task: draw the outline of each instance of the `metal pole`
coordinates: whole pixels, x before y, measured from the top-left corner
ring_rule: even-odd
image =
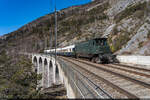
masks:
[[[49,51],[52,47],[52,36],[51,25],[50,26],[49,30],[50,34],[50,35],[49,39],[50,37],[49,44],[50,42],[49,47]],[[51,16],[50,19],[51,21]],[[51,51],[50,52],[51,54]]]
[[[47,39],[45,34],[44,37],[44,43],[45,41],[44,45],[45,44],[44,48],[46,51],[47,47],[46,49],[47,45],[46,47],[47,43],[46,45]]]
[[[50,50],[51,48],[51,43],[52,45],[51,40],[52,36],[51,33],[52,35],[51,31],[51,27],[49,33],[50,31],[50,39],[49,44],[50,42],[49,47]]]
[[[56,67],[56,62],[57,56],[56,52],[57,44],[57,17],[56,4],[56,0],[55,1],[55,65]]]

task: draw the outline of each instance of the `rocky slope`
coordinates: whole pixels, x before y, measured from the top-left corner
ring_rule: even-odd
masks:
[[[93,2],[85,5],[80,6],[76,6],[65,9],[58,12],[58,46],[61,47],[68,45],[98,37],[108,37],[108,41],[113,52],[120,54],[131,54],[150,55],[150,19],[149,15],[150,9],[149,11],[150,0],[94,0]],[[54,14],[48,14],[30,23],[11,33],[4,36],[0,40],[0,48],[7,49],[11,54],[15,53],[19,51],[36,52],[42,52],[42,50],[50,46],[54,46]],[[52,38],[50,42],[50,37]]]

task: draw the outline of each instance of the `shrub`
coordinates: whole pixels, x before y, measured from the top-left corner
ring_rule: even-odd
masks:
[[[143,14],[144,17],[144,14],[143,13],[146,8],[146,2],[143,3],[139,3],[134,5],[132,5],[128,7],[122,12],[118,14],[115,16],[116,22],[118,22],[127,17],[131,15],[137,11],[139,11],[140,9],[141,12],[136,13],[139,14],[138,17],[139,16],[141,15],[140,14]]]
[[[2,96],[4,97],[0,97],[1,98],[11,99],[22,98],[22,99],[29,98],[33,98],[33,95],[35,98],[37,94],[38,96],[36,89],[37,79],[41,79],[41,77],[34,72],[32,70],[32,64],[30,60],[24,57],[18,57],[17,55],[16,59],[17,58],[16,60],[12,60],[12,58],[8,60],[5,63],[3,68],[0,67],[0,72],[1,70],[0,77],[0,81],[1,79],[0,86],[0,94],[4,95]],[[4,56],[7,56],[8,55],[5,53],[2,53],[7,55]],[[0,63],[1,65],[1,61]]]
[[[141,11],[136,11],[134,14],[134,16],[140,19],[144,16],[144,10],[139,10]]]
[[[149,29],[147,36],[147,38],[150,38],[150,31]]]
[[[119,32],[117,28],[118,27],[114,27],[112,34],[115,35]]]
[[[10,59],[9,58],[7,55],[5,50],[2,50],[0,53],[0,64],[1,62],[0,66],[1,64],[5,64],[6,61]]]
[[[142,47],[144,42],[140,42],[138,48],[141,48]]]
[[[121,34],[115,39],[110,47],[112,51],[112,52],[116,52],[117,50],[121,49],[123,45],[124,45],[128,42],[130,38],[129,39],[129,34],[128,33],[124,34],[123,33]]]

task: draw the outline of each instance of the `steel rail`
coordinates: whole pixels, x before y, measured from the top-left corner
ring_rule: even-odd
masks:
[[[93,75],[94,76],[96,76],[94,77],[100,80],[101,80],[108,85],[109,85],[117,90],[121,93],[125,95],[129,98],[133,98],[136,99],[134,98],[138,99],[138,97],[133,94],[130,93],[121,88],[116,85],[115,85],[111,82],[101,77],[86,69],[81,66],[80,66],[72,61],[71,62],[69,58],[69,61],[67,58],[61,57],[62,58],[69,62],[70,62],[77,66],[83,70],[84,70],[89,73]],[[82,61],[82,63],[83,63],[83,62]],[[89,65],[89,64],[88,63],[88,65]],[[93,66],[93,65],[92,64],[92,66]]]
[[[74,80],[71,79],[77,88],[80,93],[85,100],[85,97],[82,92],[80,88],[78,87]]]
[[[103,93],[104,91],[104,94],[108,96],[109,98],[113,98],[101,88],[95,84],[95,83],[90,80],[85,76],[82,74],[81,73],[82,72],[77,71],[79,70],[73,69],[75,70],[79,73],[81,74],[79,75],[83,75],[81,76],[85,78],[89,81],[88,83],[86,80],[86,82],[88,85],[89,86],[93,89],[93,92],[94,90],[96,94],[97,92],[97,96],[98,94],[100,98],[105,98],[96,90],[100,89]],[[95,86],[95,88],[90,85],[89,82],[90,82]]]
[[[117,69],[128,72],[136,74],[142,76],[150,78],[150,75],[143,73],[135,71],[132,71],[128,69],[119,68],[111,65],[108,65],[104,64],[104,66],[109,67],[116,69]]]
[[[127,76],[117,73],[105,68],[103,68],[99,66],[91,64],[91,62],[88,63],[82,60],[82,61],[72,58],[75,60],[82,63],[87,64],[91,66],[104,71],[115,75],[123,78],[138,84],[150,89],[150,84],[148,83],[142,82],[144,81],[137,80],[133,78]],[[101,64],[101,66],[102,66],[102,65]],[[104,66],[104,65],[103,64],[103,66]]]
[[[99,89],[105,93],[106,93],[105,96],[106,94],[109,98],[113,98],[103,90],[98,86],[95,84],[84,75],[76,69],[75,68],[71,66],[73,70],[80,74],[82,77],[87,79],[89,81],[95,86],[96,86],[96,89],[94,89],[94,87],[92,87],[86,80],[87,85],[91,87],[93,91],[97,93],[97,96],[98,94],[100,98],[105,98],[103,96],[99,94],[96,90],[97,89]],[[79,81],[82,83],[84,82]],[[60,59],[59,58],[59,60],[60,60]],[[78,77],[79,77],[79,76],[78,75]],[[84,79],[84,80],[85,80],[86,79]]]
[[[85,98],[85,97],[82,92],[81,90],[77,85],[73,79],[71,77],[71,80],[76,87],[77,89],[80,93],[83,98],[84,100]],[[59,57],[58,60],[60,60]],[[61,60],[61,62],[62,62],[62,61]],[[62,65],[61,64],[61,66],[62,66]]]
[[[72,67],[75,71],[77,71],[80,75],[86,79],[96,87],[97,88],[92,87],[86,80],[86,82],[97,94],[98,96],[99,94],[99,97],[103,98],[105,97],[101,96],[102,95],[98,93],[97,89],[101,89],[99,90],[101,91],[106,95],[108,96],[106,97],[112,98],[108,93],[97,85],[93,82],[87,77],[81,73],[81,72],[76,69]]]
[[[93,96],[91,97],[95,97],[93,93],[89,90],[87,86],[85,86],[85,84],[79,79],[78,80],[78,82],[79,80],[83,87],[84,86],[88,91],[88,93],[84,95],[83,96],[84,93],[82,91],[77,85],[74,79],[71,78],[71,79],[74,83],[80,93],[81,95],[82,93],[82,96],[85,100],[87,94],[88,95],[89,94]],[[74,71],[76,71],[76,73],[79,73],[75,70],[73,70],[72,70],[71,74],[72,72],[74,76],[75,74],[75,72]],[[66,65],[64,66],[68,66],[63,62],[65,61],[62,61],[62,60],[58,58],[59,60],[60,61],[64,63]],[[78,74],[75,75],[78,76],[78,79],[79,77]],[[74,69],[73,67],[70,68]],[[82,78],[82,80],[83,80],[83,79]]]
[[[122,67],[127,67],[133,69],[145,71],[150,72],[150,69],[141,68],[132,66],[121,64],[113,64],[111,65],[116,65]]]

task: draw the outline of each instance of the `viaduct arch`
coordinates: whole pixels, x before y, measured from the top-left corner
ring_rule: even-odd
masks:
[[[32,58],[32,62],[34,65],[34,69],[33,67],[34,71],[38,74],[41,74],[42,75],[42,79],[38,82],[36,83],[38,83],[38,87],[47,88],[51,86],[53,85],[51,84],[62,84],[63,82],[62,76],[61,73],[60,69],[61,70],[57,62],[55,66],[55,59],[51,57],[47,57],[38,55],[33,55]]]

